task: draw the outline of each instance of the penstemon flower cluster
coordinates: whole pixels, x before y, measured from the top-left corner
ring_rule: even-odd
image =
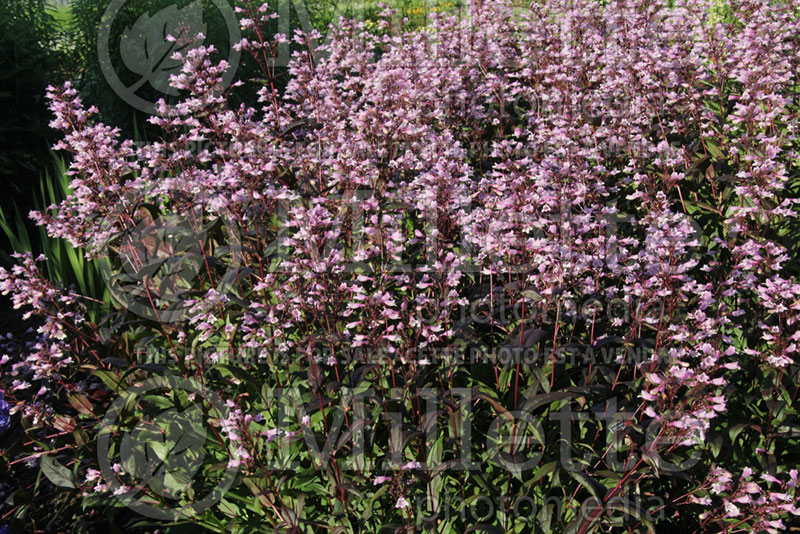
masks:
[[[255,523],[299,533],[320,527],[376,533],[382,527],[458,532],[481,527],[510,532],[677,528],[700,532],[781,531],[800,515],[797,481],[800,285],[797,258],[798,115],[800,7],[795,1],[544,0],[521,10],[499,0],[487,0],[458,15],[433,13],[425,28],[406,30],[397,12],[386,9],[375,24],[341,19],[326,38],[316,32],[295,34],[286,90],[277,91],[274,56],[288,37],[265,35],[276,6],[240,7],[245,38],[238,46],[262,66],[265,81],[256,105],[234,105],[221,88],[226,65],[211,47],[198,46],[179,56],[184,66],[171,82],[186,98],[150,119],[163,137],[140,147],[100,121],[71,85],[49,88],[54,127],[65,133],[57,148],[71,152],[72,194],[63,202],[31,217],[90,256],[107,259],[110,294],[106,320],[89,321],[83,296],[51,284],[28,255],[12,271],[0,271],[0,289],[28,314],[40,317],[35,338],[0,359],[5,397],[35,448],[15,452],[13,460],[49,458],[42,469],[94,504],[134,491],[181,510],[226,466],[237,474],[215,506],[182,517],[211,530],[248,529]],[[162,392],[165,405],[196,402],[210,428],[205,446],[190,453],[194,479],[136,485],[137,463],[123,461],[104,471],[98,467],[104,415],[116,396],[158,374],[202,383],[201,393]],[[471,505],[489,492],[493,501],[490,515],[476,520]],[[141,347],[164,356],[156,364],[137,358]],[[223,414],[214,414],[202,391],[220,398]],[[113,436],[127,433],[131,417],[118,419]],[[661,503],[647,508],[638,501],[649,495]],[[520,498],[536,509],[522,515]]]

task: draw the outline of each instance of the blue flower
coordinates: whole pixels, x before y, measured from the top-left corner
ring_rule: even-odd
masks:
[[[0,390],[0,434],[10,427],[10,420],[9,407],[8,403],[4,400],[4,394],[2,390]],[[0,534],[5,534],[7,526],[0,529]]]

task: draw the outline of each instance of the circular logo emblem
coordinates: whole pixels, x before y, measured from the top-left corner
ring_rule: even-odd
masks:
[[[215,393],[207,391],[194,381],[170,376],[157,376],[125,391],[112,403],[102,422],[104,430],[98,439],[98,457],[101,473],[115,497],[135,512],[154,519],[174,521],[201,513],[218,503],[234,482],[239,464],[237,452],[230,444],[220,446],[216,441],[209,446],[208,418],[223,419],[227,416],[228,408]],[[228,463],[223,471],[203,471],[204,465]],[[161,395],[153,395],[159,390],[163,390]],[[217,457],[207,458],[211,453]]]
[[[105,11],[99,26],[97,48],[99,62],[105,78],[117,95],[134,108],[149,114],[156,114],[155,102],[161,97],[178,96],[178,91],[169,85],[169,76],[180,72],[181,62],[172,58],[176,52],[185,53],[202,44],[196,40],[197,34],[206,34],[208,29],[202,0],[195,0],[183,7],[173,4],[153,13],[143,12],[133,24],[124,28],[119,36],[119,43],[110,43],[113,23],[128,0],[112,0]],[[233,45],[239,42],[241,35],[238,22],[227,0],[211,0],[221,16],[227,29],[229,47],[228,67],[223,75],[223,87],[229,86],[238,67],[241,54]],[[127,84],[122,80],[111,57],[111,49],[117,45],[123,66],[135,76],[135,81]],[[151,101],[137,94],[146,84],[160,96]]]

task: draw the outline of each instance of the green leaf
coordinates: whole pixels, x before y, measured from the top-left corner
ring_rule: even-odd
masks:
[[[88,415],[93,413],[92,410],[92,404],[85,395],[77,393],[68,395],[68,401],[79,413]]]
[[[526,412],[530,412],[541,406],[562,400],[576,397],[580,395],[577,393],[563,391],[553,392],[536,395],[526,400],[521,409]]]
[[[568,471],[568,473],[590,492],[592,496],[602,501],[606,494],[607,490],[605,486],[597,480],[591,477],[584,471]]]
[[[558,461],[551,461],[539,467],[536,471],[532,479],[531,483],[534,483],[540,480],[545,476],[554,471],[558,466]]]
[[[238,517],[241,515],[241,511],[239,507],[235,504],[223,498],[220,501],[218,505],[219,509],[226,515],[230,517]]]
[[[373,509],[375,502],[379,500],[382,496],[388,492],[390,486],[388,484],[384,484],[377,492],[375,492],[366,505],[362,514],[362,519],[366,520],[370,518],[373,513]]]
[[[479,391],[475,391],[474,394],[476,398],[485,400],[494,407],[497,412],[513,423],[514,419],[513,415],[506,409],[498,399],[487,393],[484,393]]]
[[[50,482],[59,487],[76,488],[76,482],[75,475],[66,467],[57,462],[51,455],[43,455],[40,460],[41,471],[43,475],[47,477]]]
[[[650,466],[654,470],[656,479],[659,477],[659,471],[661,467],[661,458],[659,454],[652,452],[649,448],[645,447],[642,450],[642,458],[646,464]]]
[[[712,432],[710,436],[709,442],[710,450],[714,458],[716,458],[719,456],[724,440],[722,435],[716,432]]]

